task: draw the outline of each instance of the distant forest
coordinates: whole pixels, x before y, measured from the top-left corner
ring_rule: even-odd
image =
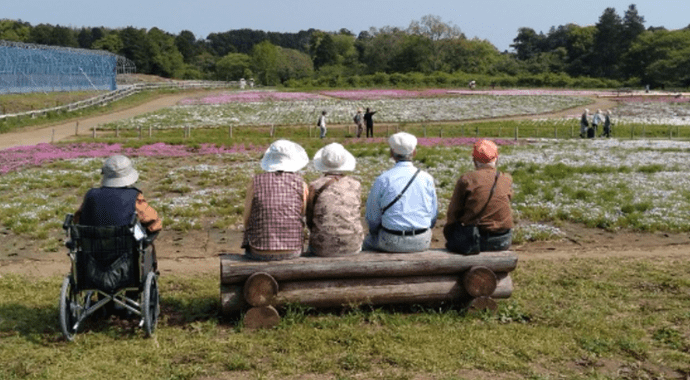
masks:
[[[402,86],[445,85],[449,86],[466,85],[468,78],[483,86],[623,87],[682,88],[690,86],[690,26],[677,30],[668,30],[663,27],[645,27],[645,21],[632,3],[621,17],[614,8],[606,8],[594,25],[584,26],[573,24],[554,26],[545,34],[528,27],[519,28],[511,46],[515,52],[501,52],[487,40],[466,37],[459,27],[442,21],[439,16],[429,15],[411,23],[406,29],[394,27],[371,28],[356,35],[346,29],[330,32],[312,29],[295,33],[282,33],[243,29],[210,34],[203,40],[186,30],[174,35],[154,27],[148,30],[131,27],[116,29],[102,27],[74,28],[41,24],[34,26],[20,20],[0,19],[0,40],[108,51],[125,57],[134,62],[138,73],[181,79],[234,80],[252,78],[262,85],[348,87],[383,85]]]

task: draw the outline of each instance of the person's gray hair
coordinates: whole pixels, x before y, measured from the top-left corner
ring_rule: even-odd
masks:
[[[487,167],[496,169],[496,164],[497,160],[492,161],[488,163],[482,163],[476,160],[472,160],[474,161],[475,168],[479,169],[480,168],[487,168]]]
[[[394,159],[396,162],[399,161],[412,161],[414,154],[412,153],[405,155],[398,154],[391,151]]]

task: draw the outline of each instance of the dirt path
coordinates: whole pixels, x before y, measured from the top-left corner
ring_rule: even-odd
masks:
[[[59,141],[74,136],[76,123],[79,122],[78,131],[80,135],[87,135],[93,127],[99,125],[133,117],[158,110],[175,105],[181,100],[191,95],[187,93],[181,94],[167,95],[134,107],[114,112],[109,114],[85,118],[60,124],[2,134],[0,141],[0,150],[16,146],[33,145],[41,143],[50,143],[53,138],[53,130],[54,132],[54,141]]]

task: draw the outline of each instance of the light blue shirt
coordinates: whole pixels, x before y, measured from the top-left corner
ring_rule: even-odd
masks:
[[[371,188],[366,204],[366,219],[371,233],[377,233],[382,226],[389,230],[406,231],[434,227],[438,214],[437,199],[433,177],[425,171],[420,172],[401,198],[382,215],[382,210],[399,195],[417,170],[410,161],[399,161],[393,168],[381,174],[375,181]]]

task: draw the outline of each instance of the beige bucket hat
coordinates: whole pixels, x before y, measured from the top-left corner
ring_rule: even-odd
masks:
[[[125,187],[133,185],[137,181],[139,174],[134,168],[130,159],[122,155],[114,155],[109,157],[105,160],[101,171],[103,176],[102,181],[102,187]]]

